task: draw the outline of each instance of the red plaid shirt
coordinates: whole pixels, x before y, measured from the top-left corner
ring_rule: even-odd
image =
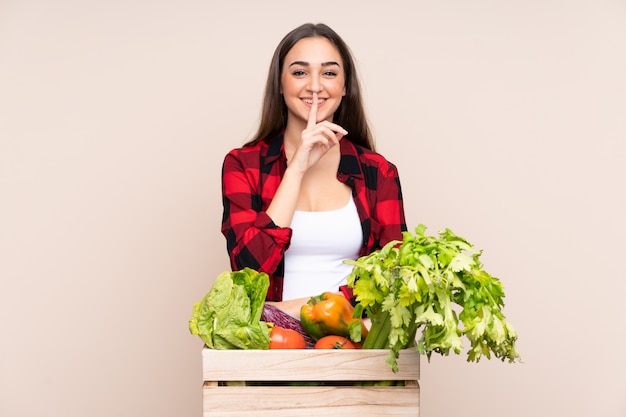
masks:
[[[222,170],[223,217],[221,230],[225,237],[232,270],[239,270],[247,267],[269,274],[270,282],[267,299],[281,302],[284,274],[284,254],[290,244],[292,228],[276,226],[265,211],[273,198],[287,166],[283,146],[283,136],[269,142],[261,141],[254,145],[232,150],[225,157]],[[392,241],[402,239],[402,231],[407,231],[400,183],[397,168],[380,155],[357,145],[344,138],[340,143],[341,158],[337,175],[338,180],[350,186],[363,230],[363,244],[359,256],[364,256]]]

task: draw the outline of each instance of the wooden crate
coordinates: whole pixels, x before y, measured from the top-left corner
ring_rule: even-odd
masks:
[[[388,354],[388,350],[212,350],[205,347],[202,353],[203,375],[203,417],[299,417],[327,415],[365,417],[419,416],[419,355],[413,348],[402,351],[398,360],[399,372],[394,374],[385,362]],[[359,386],[359,381],[382,381],[386,380],[403,381],[402,386]],[[290,381],[315,382],[322,385],[287,385]]]

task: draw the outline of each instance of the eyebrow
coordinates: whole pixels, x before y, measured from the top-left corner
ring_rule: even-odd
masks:
[[[309,63],[305,61],[294,61],[288,66],[290,67],[296,65],[306,66],[310,66],[310,63]],[[340,66],[337,62],[333,61],[327,61],[329,62],[324,62],[320,65],[323,67],[331,66],[335,65],[340,67]]]

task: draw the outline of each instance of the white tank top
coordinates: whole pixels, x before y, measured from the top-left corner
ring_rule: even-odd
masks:
[[[283,288],[283,300],[314,296],[327,291],[338,292],[338,286],[346,284],[346,279],[354,266],[342,262],[347,259],[357,260],[362,244],[362,229],[354,201],[350,198],[348,204],[341,209],[321,212],[311,212],[295,211],[291,225],[292,231],[291,243],[285,254],[285,272]]]

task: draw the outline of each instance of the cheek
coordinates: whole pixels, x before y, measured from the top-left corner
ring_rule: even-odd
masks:
[[[345,96],[346,92],[346,87],[344,79],[335,79],[328,83],[325,87],[329,93],[333,94],[334,95],[338,95]]]
[[[298,86],[295,83],[287,81],[288,82],[282,82],[281,85],[281,93],[286,97],[296,95],[298,95],[300,90]]]
[[[280,90],[282,94],[288,93],[288,92],[292,90],[292,83],[290,83],[289,78],[285,76],[285,74],[284,73],[281,77],[280,84]]]
[[[345,86],[346,85],[338,83],[330,86],[329,86],[327,90],[336,96],[345,96],[346,91]]]

